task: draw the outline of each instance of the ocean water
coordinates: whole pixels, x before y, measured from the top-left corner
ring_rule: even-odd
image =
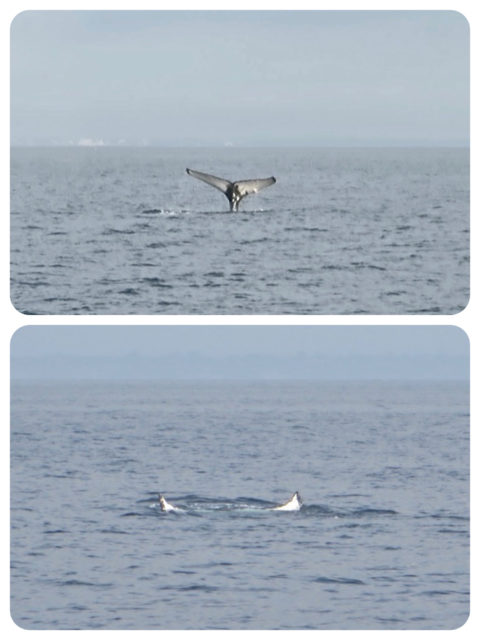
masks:
[[[11,158],[11,299],[17,310],[29,314],[451,314],[464,309],[469,299],[469,152],[465,149],[307,149],[13,148]],[[278,183],[244,200],[237,214],[230,214],[227,200],[219,191],[186,175],[186,166],[233,180],[275,175]]]
[[[463,625],[469,613],[469,442],[468,389],[466,383],[326,382],[162,382],[112,383],[95,381],[78,383],[12,382],[11,473],[11,612],[16,624],[29,629],[449,629]],[[267,508],[286,500],[297,489],[305,502],[300,512],[274,512]],[[160,491],[185,513],[161,513],[157,500]]]

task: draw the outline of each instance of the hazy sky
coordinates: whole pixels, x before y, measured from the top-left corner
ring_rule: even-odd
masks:
[[[27,326],[16,332],[12,340],[12,377],[17,378],[177,378],[316,379],[384,379],[468,379],[469,344],[466,335],[456,327],[346,326],[172,326]]]
[[[469,39],[468,23],[460,13],[440,11],[323,11],[171,12],[36,11],[20,13],[13,22],[11,34],[12,144],[81,144],[252,145],[468,145]]]

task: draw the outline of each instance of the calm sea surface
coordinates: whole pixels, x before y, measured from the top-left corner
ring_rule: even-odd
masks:
[[[12,532],[11,609],[16,624],[29,629],[357,629],[451,629],[465,622],[469,609],[469,426],[467,384],[454,383],[152,383],[12,383],[12,461],[11,494]],[[271,512],[265,508],[284,501],[297,489],[306,503],[300,512]],[[162,514],[157,503],[158,491],[186,512]]]
[[[29,314],[329,314],[456,313],[467,305],[469,294],[469,161],[467,149],[231,149],[14,148],[12,152],[11,237],[11,297],[16,309]],[[243,201],[239,214],[229,214],[227,200],[219,191],[186,175],[186,166],[233,180],[276,175],[277,184]]]

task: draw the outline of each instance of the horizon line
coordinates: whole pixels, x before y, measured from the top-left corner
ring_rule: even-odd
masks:
[[[236,145],[212,144],[150,144],[146,145],[142,144],[117,144],[113,143],[91,144],[71,144],[67,143],[57,144],[53,143],[49,144],[10,144],[10,149],[25,148],[61,148],[78,149],[125,148],[152,149],[156,148],[165,149],[201,149],[205,148],[226,149],[238,149],[261,148],[267,149],[284,148],[312,149],[317,148],[333,149],[340,148],[421,148],[429,149],[433,148],[437,149],[448,148],[470,149],[470,142],[466,143],[447,143],[437,144],[415,143],[399,144],[395,143],[359,144],[300,144],[285,143],[279,144],[240,144]]]
[[[232,383],[245,382],[262,383],[279,382],[283,383],[304,382],[319,382],[323,383],[352,382],[357,383],[369,382],[392,383],[402,382],[409,383],[470,382],[470,375],[464,377],[447,377],[443,378],[425,377],[394,377],[390,378],[380,377],[358,377],[350,378],[346,377],[322,378],[307,377],[303,378],[299,377],[288,378],[284,377],[271,377],[267,378],[257,377],[172,377],[151,377],[147,378],[137,377],[116,378],[108,377],[92,377],[86,378],[64,377],[11,377],[9,382],[69,383],[96,383],[100,381],[112,383],[131,383],[160,382],[170,382],[175,383],[180,382],[203,383],[201,382]]]

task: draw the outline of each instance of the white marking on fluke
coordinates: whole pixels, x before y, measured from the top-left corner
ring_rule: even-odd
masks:
[[[163,495],[159,495],[159,501],[161,509],[164,512],[183,512],[183,509],[181,509],[172,505],[167,502]]]
[[[297,490],[291,497],[288,501],[278,506],[271,508],[271,510],[292,511],[298,511],[301,509],[303,502],[300,495]]]
[[[237,212],[241,200],[246,196],[257,192],[275,183],[276,179],[273,176],[268,178],[260,179],[244,180],[232,182],[212,175],[193,170],[187,168],[186,172],[190,175],[220,190],[227,198],[230,204],[230,211]]]
[[[280,505],[273,507],[267,507],[266,510],[285,511],[299,511],[303,504],[302,498],[297,490],[291,497],[288,501]],[[159,502],[162,512],[173,512],[184,513],[184,510],[169,503],[167,501],[163,495],[159,495]]]

